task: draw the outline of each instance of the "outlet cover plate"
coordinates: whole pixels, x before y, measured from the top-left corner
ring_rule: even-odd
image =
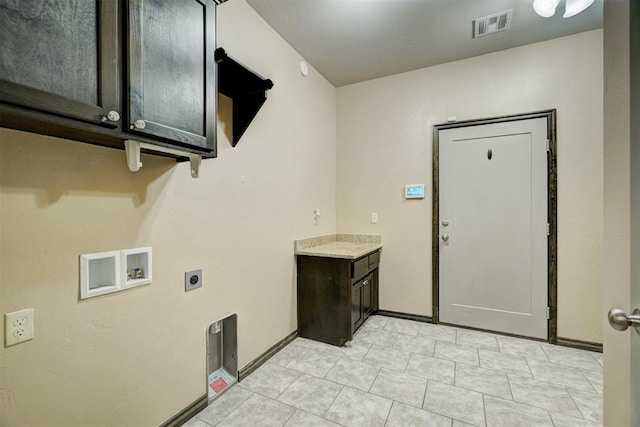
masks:
[[[202,287],[202,269],[199,269],[185,272],[185,292],[186,292]]]
[[[30,340],[34,338],[34,308],[28,308],[10,313],[5,313],[5,346],[7,347]]]

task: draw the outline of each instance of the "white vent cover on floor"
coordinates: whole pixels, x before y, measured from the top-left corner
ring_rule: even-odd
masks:
[[[509,29],[511,22],[513,10],[511,9],[474,20],[474,38],[476,38],[501,31]]]

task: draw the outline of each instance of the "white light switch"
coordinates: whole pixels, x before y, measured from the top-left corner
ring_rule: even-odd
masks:
[[[371,223],[375,224],[378,223],[378,213],[376,212],[372,212],[371,215],[371,220],[370,218]]]

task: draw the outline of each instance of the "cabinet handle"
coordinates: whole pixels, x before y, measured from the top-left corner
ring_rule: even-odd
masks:
[[[146,125],[145,121],[143,120],[136,120],[133,125],[136,129],[145,129]]]
[[[109,121],[116,122],[120,121],[120,114],[116,111],[113,110],[108,112],[106,117]]]

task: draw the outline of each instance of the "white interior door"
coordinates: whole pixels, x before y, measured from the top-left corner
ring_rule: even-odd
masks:
[[[604,108],[604,258],[603,305],[604,313],[613,308],[622,310],[630,316],[634,309],[640,309],[640,80],[640,1],[606,1],[604,5],[604,73],[605,77]],[[604,354],[604,426],[640,426],[640,334],[630,327],[622,332],[610,327],[604,318],[603,334]]]
[[[548,263],[547,248],[547,118],[530,119],[440,130],[439,137],[439,315],[442,322],[546,339],[548,331],[547,326]]]

